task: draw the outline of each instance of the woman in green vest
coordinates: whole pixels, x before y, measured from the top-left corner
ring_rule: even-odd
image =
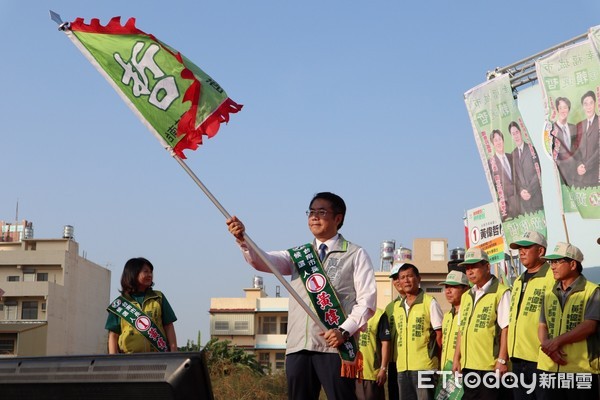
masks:
[[[177,320],[172,308],[162,292],[152,290],[153,282],[153,265],[145,258],[139,257],[128,260],[124,267],[121,279],[121,296],[114,300],[107,309],[109,313],[105,327],[109,331],[108,344],[108,354],[129,353],[177,351],[177,341],[173,323]]]

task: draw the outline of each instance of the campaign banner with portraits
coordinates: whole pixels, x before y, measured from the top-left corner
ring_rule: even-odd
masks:
[[[551,54],[536,61],[536,71],[543,95],[546,112],[546,121],[544,131],[544,152],[554,160],[560,181],[563,210],[567,212],[578,211],[583,219],[600,219],[600,132],[598,99],[600,95],[600,60],[591,40],[586,40],[556,51]],[[594,36],[591,30],[590,37]]]
[[[592,44],[593,45],[597,55],[600,56],[600,25],[590,28],[590,30],[588,36]]]
[[[509,243],[527,231],[537,231],[546,236],[546,225],[541,186],[541,170],[537,152],[533,145],[514,98],[509,76],[503,74],[470,90],[465,93],[465,101],[473,128],[475,139],[489,186],[503,226],[506,243]]]

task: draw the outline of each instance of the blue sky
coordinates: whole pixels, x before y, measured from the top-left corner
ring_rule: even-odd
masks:
[[[112,297],[116,296],[122,268],[128,257],[143,256],[154,262],[156,287],[164,291],[179,317],[176,328],[181,345],[202,331],[202,342],[208,340],[209,298],[243,296],[242,288],[251,286],[254,270],[245,264],[219,212],[131,112],[112,89],[48,17],[49,8],[66,20],[99,18],[104,25],[112,16],[135,17],[139,28],[181,51],[221,84],[231,97],[245,108],[196,152],[187,152],[187,163],[229,212],[242,218],[252,239],[264,249],[284,249],[310,240],[304,212],[313,193],[330,190],[344,197],[349,209],[342,232],[348,239],[364,246],[378,266],[380,242],[391,238],[409,248],[418,237],[447,237],[450,248],[463,246],[463,212],[491,201],[463,98],[464,92],[484,81],[486,71],[518,61],[578,35],[600,23],[600,2],[529,1],[520,6],[478,1],[377,2],[191,1],[154,2],[150,1],[0,1],[1,69],[0,130],[3,172],[0,219],[14,220],[17,199],[20,219],[33,220],[36,238],[60,237],[63,225],[74,225],[76,239],[89,259],[112,270]],[[268,294],[275,295],[276,278],[264,276]],[[600,230],[588,223],[581,235],[596,236]]]

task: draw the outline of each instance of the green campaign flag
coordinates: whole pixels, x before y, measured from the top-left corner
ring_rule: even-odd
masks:
[[[79,17],[64,28],[66,34],[106,79],[157,138],[165,148],[181,158],[185,158],[182,151],[186,149],[195,150],[201,143],[204,134],[209,138],[217,134],[221,122],[228,122],[230,113],[236,113],[243,107],[230,99],[219,84],[176,50],[151,35],[136,28],[134,18],[130,18],[125,25],[121,25],[120,17],[113,17],[106,26],[101,25],[98,19],[92,19],[88,25]]]
[[[470,90],[465,93],[465,101],[471,121],[475,138],[491,193],[498,210],[507,245],[526,231],[536,231],[546,236],[547,231],[541,186],[541,169],[537,152],[530,137],[514,98],[509,76],[503,74]]]
[[[600,61],[590,40],[586,40],[556,51],[551,54],[536,61],[536,71],[543,94],[546,116],[544,135],[545,153],[554,160],[560,179],[562,203],[565,212],[578,211],[581,217],[587,219],[600,219],[600,133],[598,99],[600,95]],[[595,37],[593,29],[590,33],[591,38]]]
[[[443,372],[438,380],[435,391],[434,400],[459,400],[462,398],[464,391],[461,379],[457,377],[457,374],[451,372],[452,370],[452,361],[448,361],[442,370]]]

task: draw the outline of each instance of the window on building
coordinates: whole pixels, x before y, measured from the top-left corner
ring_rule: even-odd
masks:
[[[47,304],[46,302],[42,302],[41,306],[41,310],[44,312],[45,312],[47,308]]]
[[[22,308],[21,319],[25,320],[28,319],[38,319],[38,302],[36,301],[23,301],[22,304]]]
[[[17,306],[16,302],[13,302],[5,301],[4,308],[4,319],[8,321],[12,321],[17,320]]]
[[[20,280],[20,276],[8,276],[7,279],[8,282],[19,282]]]
[[[276,362],[275,363],[275,367],[277,370],[281,370],[284,369],[285,365],[285,352],[276,352],[275,354],[275,358]]]
[[[214,325],[214,329],[218,331],[228,331],[229,329],[229,321],[215,321]]]
[[[248,321],[235,321],[234,324],[234,330],[239,331],[248,331],[249,327],[249,325]]]
[[[48,280],[48,273],[37,273],[36,280],[42,282],[47,282]]]
[[[282,316],[280,319],[280,329],[279,334],[287,334],[287,330],[288,318],[287,316]]]
[[[265,352],[262,352],[257,355],[259,356],[258,359],[259,363],[263,368],[264,369],[268,370],[270,367],[270,354]]]
[[[428,287],[430,288],[426,288],[426,292],[431,293],[440,293],[442,292],[442,288],[440,287]]]
[[[260,334],[277,334],[277,317],[273,316],[263,316],[265,317],[261,317],[260,328]]]
[[[16,334],[12,333],[8,334],[0,334],[0,355],[15,355]]]
[[[26,282],[34,282],[36,277],[36,276],[35,272],[24,272],[23,275],[23,281]]]
[[[431,241],[430,248],[431,251],[430,254],[431,261],[445,261],[446,259],[446,249],[445,242],[443,241]]]

